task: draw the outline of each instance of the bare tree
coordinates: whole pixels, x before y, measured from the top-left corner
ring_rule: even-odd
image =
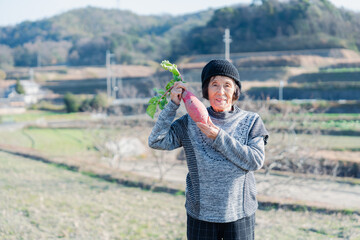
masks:
[[[120,168],[120,165],[123,157],[120,150],[121,150],[119,145],[117,143],[117,137],[113,130],[111,132],[112,127],[110,126],[109,128],[105,129],[103,124],[99,124],[95,127],[89,128],[88,131],[90,134],[92,142],[95,148],[99,151],[101,158],[101,160],[107,162],[111,168]]]
[[[138,94],[138,89],[133,85],[126,85],[126,89],[122,84],[120,85],[119,83],[118,92],[118,97],[123,98],[136,98]]]
[[[169,174],[175,167],[183,164],[183,161],[176,159],[175,154],[172,152],[165,151],[159,150],[152,150],[152,156],[155,160],[155,165],[158,170],[159,176],[158,174],[158,179],[161,183],[164,179],[165,175]]]

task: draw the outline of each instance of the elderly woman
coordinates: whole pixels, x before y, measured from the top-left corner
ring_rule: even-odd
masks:
[[[268,137],[268,133],[261,119],[258,114],[242,110],[234,104],[240,96],[241,85],[238,71],[233,64],[225,60],[211,60],[203,69],[201,76],[203,97],[209,100],[211,107],[208,108],[209,115],[208,124],[196,123],[187,114],[174,121],[175,116],[181,102],[181,95],[186,86],[181,83],[176,83],[170,94],[171,100],[160,114],[149,138],[149,146],[156,149],[171,150],[176,148],[183,147],[186,155],[188,170],[186,181],[186,188],[187,236],[189,240],[200,239],[208,240],[217,239],[254,239],[255,215],[258,205],[256,198],[256,191],[255,180],[253,172],[261,168],[265,159],[265,145]]]

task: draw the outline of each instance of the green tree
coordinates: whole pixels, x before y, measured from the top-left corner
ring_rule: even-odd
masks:
[[[14,58],[15,66],[29,66],[33,67],[37,65],[37,56],[36,52],[29,50],[30,49],[26,46],[19,46],[15,48],[13,54]]]
[[[15,89],[18,94],[25,94],[25,91],[23,86],[18,79],[16,83]]]

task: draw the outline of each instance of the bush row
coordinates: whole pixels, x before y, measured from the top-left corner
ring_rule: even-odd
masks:
[[[107,95],[103,93],[101,93],[97,94],[90,98],[86,97],[87,98],[82,98],[78,96],[71,93],[66,93],[64,97],[64,102],[66,109],[67,113],[82,111],[80,112],[91,111],[103,112],[108,106],[108,102]]]

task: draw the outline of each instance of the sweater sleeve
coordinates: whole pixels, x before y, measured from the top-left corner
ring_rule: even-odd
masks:
[[[266,146],[268,141],[269,135],[269,134],[261,118],[259,117],[257,117],[249,133],[249,139],[251,139],[257,137],[262,136],[265,144]]]
[[[213,143],[213,147],[220,152],[230,161],[237,166],[245,170],[250,171],[254,171],[260,169],[263,165],[265,158],[265,147],[264,138],[261,136],[249,139],[247,146],[241,143],[233,137],[229,135],[226,131],[220,129],[218,135]]]
[[[181,141],[175,129],[177,124],[176,120],[173,124],[174,117],[175,119],[176,112],[179,106],[174,103],[171,100],[161,112],[149,137],[148,140],[149,147],[156,149],[165,150],[172,150],[176,148],[181,147]]]

